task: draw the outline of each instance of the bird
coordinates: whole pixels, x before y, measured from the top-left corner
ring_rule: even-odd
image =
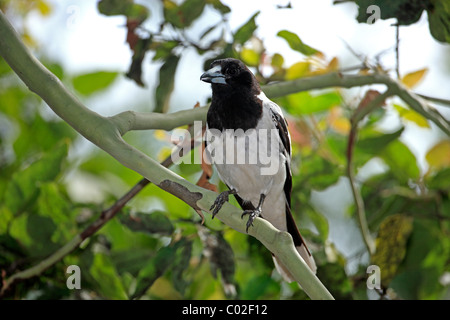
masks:
[[[249,215],[246,227],[247,232],[257,217],[265,219],[278,229],[289,233],[299,254],[315,274],[317,269],[314,259],[297,227],[291,211],[292,176],[291,171],[291,142],[287,122],[280,107],[274,102],[267,98],[254,75],[242,61],[232,58],[214,60],[209,69],[201,75],[200,80],[211,84],[212,94],[211,103],[207,113],[206,132],[209,136],[205,138],[205,153],[214,165],[220,178],[229,189],[220,193],[211,207],[213,219],[232,194],[243,210],[242,217]],[[293,282],[294,278],[287,268],[273,255],[275,267],[286,282]]]

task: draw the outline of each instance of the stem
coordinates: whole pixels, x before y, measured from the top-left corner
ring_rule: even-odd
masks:
[[[347,156],[347,163],[346,172],[349,180],[352,193],[356,208],[357,218],[363,240],[370,255],[375,254],[375,243],[371,235],[369,230],[365,212],[364,202],[362,197],[356,184],[354,172],[353,159],[353,151],[357,138],[358,123],[365,118],[364,117],[383,104],[386,99],[393,94],[390,88],[385,92],[377,96],[365,105],[360,105],[355,111],[351,119],[351,129],[349,134],[346,158]]]
[[[353,198],[355,203],[358,224],[359,224],[362,237],[365,245],[370,255],[375,254],[375,243],[370,233],[365,213],[364,202],[355,181],[354,171],[352,157],[353,153],[353,149],[356,139],[356,133],[357,131],[356,126],[352,126],[349,136],[347,151],[347,165],[346,170],[347,176],[349,180]]]
[[[400,25],[397,23],[395,27],[396,27],[396,44],[395,48],[396,60],[396,70],[395,68],[397,79],[400,79],[399,62],[399,31]]]

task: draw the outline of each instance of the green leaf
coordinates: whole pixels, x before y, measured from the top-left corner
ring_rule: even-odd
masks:
[[[450,43],[450,2],[441,0],[431,0],[433,8],[427,10],[430,32],[433,37],[437,40],[443,42]]]
[[[210,4],[223,15],[231,12],[231,10],[228,6],[223,4],[221,0],[206,0],[207,3]]]
[[[211,4],[214,8],[214,9],[218,10],[221,14],[226,14],[231,12],[231,11],[230,7],[224,4],[223,4],[221,0],[206,0],[206,3]]]
[[[155,98],[155,107],[154,112],[166,113],[169,109],[170,98],[174,88],[175,80],[175,75],[178,64],[180,57],[174,55],[170,55],[160,69],[159,76],[159,83],[156,89]]]
[[[203,12],[206,2],[205,0],[185,0],[181,6],[180,6],[183,17],[184,27],[189,27]]]
[[[311,64],[308,62],[298,62],[289,67],[286,71],[285,79],[289,81],[290,80],[294,80],[302,77],[309,73]]]
[[[179,42],[174,40],[173,41],[157,42],[153,41],[150,46],[150,49],[156,51],[154,56],[151,60],[156,61],[162,59],[167,59],[171,54],[172,50],[178,46]]]
[[[165,21],[169,22],[170,23],[174,26],[178,28],[183,28],[182,15],[178,6],[174,1],[170,0],[163,0],[164,10],[163,9]]]
[[[441,170],[436,173],[430,177],[427,177],[427,186],[430,188],[438,190],[448,190],[446,191],[450,193],[450,167]]]
[[[20,257],[26,256],[26,253],[23,247],[23,245],[9,234],[0,232],[0,265],[5,266],[10,265]],[[1,211],[0,214],[4,214]]]
[[[250,66],[255,67],[259,65],[260,58],[260,54],[252,49],[244,48],[240,53],[242,61],[248,66]]]
[[[13,145],[15,155],[18,162],[26,162],[28,157],[34,157],[40,153],[50,152],[56,147],[54,146],[71,141],[77,137],[76,131],[67,124],[66,122],[58,120],[52,121],[45,120],[40,114],[36,113],[33,118],[26,121],[19,120],[20,133]]]
[[[32,213],[27,216],[27,225],[26,229],[28,234],[32,240],[29,249],[33,256],[46,256],[50,254],[56,250],[59,246],[52,240],[53,236],[57,229],[57,225],[55,223],[51,218]]]
[[[136,280],[136,288],[134,293],[131,298],[133,299],[142,296],[147,290],[154,282],[158,278],[163,275],[170,265],[172,265],[176,257],[176,253],[179,248],[182,248],[185,242],[184,240],[180,240],[174,244],[166,247],[161,248],[156,254],[148,263],[139,273]]]
[[[40,184],[40,193],[37,202],[37,212],[44,217],[50,218],[58,227],[52,237],[52,241],[62,244],[70,240],[74,236],[73,223],[73,216],[70,201],[60,189],[60,188],[55,182]]]
[[[302,178],[301,183],[307,184],[307,188],[317,190],[323,190],[336,183],[339,179],[342,173],[334,164],[323,158],[317,155],[314,155],[303,159],[300,165],[300,171],[298,175]]]
[[[149,49],[149,43],[153,43],[151,37],[148,38],[138,39],[133,48],[133,55],[131,60],[131,64],[128,71],[127,70],[126,77],[136,82],[139,86],[143,87],[145,86],[142,80],[142,64],[147,52]]]
[[[399,266],[406,254],[406,245],[413,228],[412,218],[401,214],[396,214],[388,217],[381,223],[376,240],[376,251],[372,258],[371,263],[378,266],[381,271],[381,282],[384,287],[387,287],[397,272]]]
[[[50,152],[45,154],[22,171],[14,173],[11,180],[7,186],[3,197],[4,202],[11,212],[15,214],[29,206],[36,200],[40,190],[39,183],[51,181],[60,173],[62,163],[67,154],[68,148],[67,144],[61,144]]]
[[[243,25],[238,29],[234,35],[234,42],[241,45],[248,41],[250,39],[257,27],[255,20],[257,16],[258,16],[260,12],[258,11]]]
[[[174,286],[177,291],[183,294],[188,286],[189,286],[189,282],[187,282],[184,275],[189,266],[192,252],[192,241],[186,241],[183,245],[176,253],[174,261],[171,267],[172,278],[172,282]]]
[[[277,53],[275,53],[272,57],[271,61],[271,65],[275,68],[280,69],[283,67],[284,62],[284,58],[281,54]]]
[[[97,252],[99,253],[94,254],[92,264],[89,270],[90,274],[95,280],[96,285],[99,292],[104,298],[111,299],[125,300],[128,299],[126,291],[116,270],[109,256],[103,253]]]
[[[206,2],[203,0],[185,0],[181,5],[177,5],[174,1],[168,0],[163,0],[164,10],[164,16],[166,21],[170,23],[174,26],[180,29],[188,27],[201,15],[204,9]]]
[[[352,291],[353,293],[352,283],[347,276],[345,270],[342,266],[337,263],[327,263],[320,266],[317,271],[317,275],[333,296],[337,300],[347,300],[352,299]]]
[[[301,53],[307,56],[309,56],[321,52],[309,46],[302,42],[298,35],[292,32],[285,30],[283,30],[278,32],[277,36],[278,36],[286,40],[291,48],[292,49]]]
[[[394,1],[388,0],[355,0],[354,2],[358,4],[359,10],[357,18],[358,22],[368,23],[369,19],[373,14],[371,11],[367,12],[367,8],[371,5],[375,5],[379,7],[380,17],[382,19],[396,18],[398,23],[401,25],[409,25],[418,21],[424,9],[426,9],[428,4],[421,0],[398,0]]]
[[[114,82],[118,74],[117,72],[113,72],[99,71],[101,72],[96,72],[79,75],[72,79],[72,83],[74,87],[79,93],[87,96],[104,89]]]
[[[396,140],[400,137],[404,130],[403,127],[398,130],[392,133],[387,133],[373,132],[372,131],[370,135],[366,135],[359,138],[356,144],[356,148],[360,151],[367,154],[372,155],[377,155],[390,143]]]
[[[132,250],[128,249],[116,251],[118,250],[114,250],[111,254],[111,259],[115,266],[117,271],[121,275],[129,274],[136,278],[141,269],[142,269],[146,266],[151,259],[154,254],[152,248],[148,247],[143,247],[139,248],[133,247]]]
[[[391,287],[404,299],[443,299],[442,295],[445,291],[439,280],[442,275],[448,268],[448,258],[450,254],[450,242],[448,237],[442,230],[441,222],[434,219],[421,219],[415,218],[413,224],[413,230],[407,243],[407,250],[406,255],[397,276],[391,281]]]
[[[410,25],[417,22],[425,9],[427,12],[430,31],[431,35],[438,41],[450,43],[450,2],[445,0],[398,0],[394,1],[388,0],[352,0],[359,6],[357,20],[362,23],[374,23],[376,17],[374,11],[367,9],[372,5],[376,5],[379,9],[379,18],[384,20],[394,18],[396,19],[399,25]],[[334,3],[341,3],[345,1],[337,1]]]
[[[341,95],[337,92],[334,91],[321,94],[314,96],[310,93],[305,91],[293,94],[287,96],[287,104],[283,105],[288,112],[293,115],[307,115],[311,114],[325,111],[333,107],[333,106],[340,105],[342,101]]]
[[[14,218],[14,216],[12,212],[4,205],[0,205],[0,218],[1,216],[0,223],[0,235],[2,234],[6,234],[8,230],[10,224]]]
[[[12,221],[9,227],[9,235],[16,240],[27,253],[30,258],[42,258],[50,254],[60,247],[52,241],[52,236],[57,228],[56,224],[48,217],[43,217],[34,212],[29,214],[23,214]]]
[[[152,234],[157,233],[164,235],[170,235],[174,232],[174,227],[164,212],[154,211],[149,214],[137,212],[132,215],[119,215],[120,222],[126,226],[133,231],[139,231],[148,233]]]
[[[267,274],[263,274],[261,275],[256,275],[252,277],[248,282],[245,287],[242,288],[241,299],[245,300],[249,300],[264,299],[265,295],[269,295],[279,291],[279,284]]]
[[[99,12],[103,14],[108,16],[115,15],[119,15],[126,14],[130,9],[133,5],[133,0],[125,0],[127,1],[119,0],[100,0],[97,5]]]
[[[127,250],[132,250],[140,248],[145,248],[151,251],[156,249],[159,243],[158,239],[154,237],[147,233],[138,232],[134,232],[119,222],[117,219],[112,220],[99,231],[99,233],[106,236],[110,244],[113,253],[118,253]]]
[[[393,174],[403,183],[407,183],[409,179],[416,180],[420,177],[420,171],[417,164],[417,161],[414,155],[407,146],[398,140],[395,140],[388,145],[381,153],[381,157],[384,161],[390,168]]]
[[[142,5],[133,3],[133,0],[125,0],[127,1],[119,0],[100,0],[97,5],[99,12],[107,16],[121,15],[125,15],[129,19],[134,19],[142,22],[147,19],[150,15],[148,8]]]

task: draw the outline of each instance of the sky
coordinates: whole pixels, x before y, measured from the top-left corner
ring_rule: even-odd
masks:
[[[395,20],[379,21],[372,25],[360,24],[356,21],[357,7],[352,3],[332,5],[332,0],[321,0],[311,1],[303,0],[291,1],[294,9],[276,9],[277,4],[284,5],[289,1],[249,0],[223,0],[233,10],[228,19],[231,29],[235,30],[249,19],[257,10],[262,11],[256,19],[257,35],[262,38],[269,53],[281,52],[285,58],[287,65],[300,61],[303,57],[290,49],[284,40],[275,35],[283,29],[297,33],[303,42],[323,52],[328,59],[338,57],[343,68],[361,63],[349,50],[348,46],[361,55],[372,58],[383,51],[388,50],[380,59],[385,68],[395,68],[395,28],[391,25]],[[49,0],[54,10],[49,17],[43,18],[37,13],[30,14],[26,22],[27,29],[38,42],[46,55],[60,62],[68,73],[77,74],[101,70],[127,72],[131,58],[131,53],[125,41],[126,31],[124,27],[125,21],[123,17],[107,17],[98,13],[95,1]],[[418,93],[450,100],[450,46],[439,43],[431,37],[428,26],[425,13],[415,25],[400,28],[400,75],[428,67],[428,75],[414,90]],[[144,65],[144,76],[145,88],[141,88],[122,76],[109,91],[98,94],[86,101],[87,106],[106,117],[142,105],[152,106],[153,92],[158,81],[156,75],[161,63],[151,63],[151,57],[147,55]],[[354,255],[361,249],[357,239],[358,230],[356,224],[352,225],[355,234],[343,234],[344,226],[340,226],[346,208],[352,201],[346,180],[342,180],[334,187],[321,193],[313,193],[313,199],[320,209],[329,212],[330,228],[330,237],[342,250]],[[204,105],[211,93],[209,86],[199,81],[204,61],[192,50],[186,50],[182,55],[182,59],[177,73],[174,93],[171,102],[171,111],[191,108],[198,102]],[[437,130],[421,129],[413,125],[408,125],[402,138],[416,155],[422,168],[426,170],[425,152],[444,136]],[[219,16],[211,9],[188,30],[193,35],[198,34],[219,21]],[[163,19],[160,1],[135,1],[151,7],[151,16],[146,25],[151,31]],[[385,131],[394,131],[399,124],[397,116],[393,115],[382,124]],[[450,119],[450,107],[438,107],[439,111]],[[372,169],[379,170],[379,164],[373,164]]]

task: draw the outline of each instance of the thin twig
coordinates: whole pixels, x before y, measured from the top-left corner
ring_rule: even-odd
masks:
[[[450,106],[450,100],[446,99],[439,98],[421,94],[417,94],[418,96],[431,102],[432,102],[445,106]]]
[[[396,58],[396,66],[395,68],[397,79],[400,79],[399,62],[399,31],[400,27],[398,23],[396,25],[396,44],[395,48]]]
[[[357,137],[358,124],[366,115],[382,105],[387,98],[393,94],[392,90],[388,89],[386,92],[374,98],[365,105],[358,107],[351,119],[351,129],[349,135],[346,154],[347,162],[346,172],[348,177],[356,209],[358,223],[359,223],[361,233],[363,240],[370,255],[375,254],[375,243],[370,233],[367,222],[363,198],[356,184],[353,163],[353,152]]]

